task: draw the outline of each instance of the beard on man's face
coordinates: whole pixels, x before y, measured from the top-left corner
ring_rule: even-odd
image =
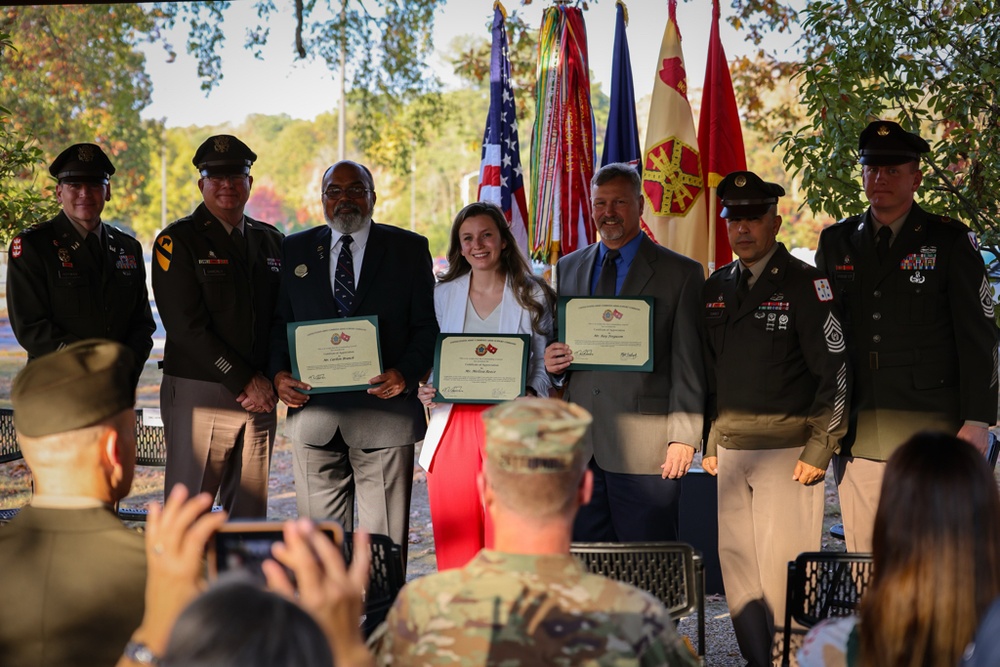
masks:
[[[333,228],[342,234],[351,234],[361,229],[369,219],[363,212],[361,208],[355,204],[348,202],[341,202],[336,206],[332,219],[328,214],[326,218]]]

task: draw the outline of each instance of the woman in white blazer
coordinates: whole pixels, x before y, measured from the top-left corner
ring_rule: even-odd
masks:
[[[545,282],[535,277],[510,231],[502,210],[492,203],[478,202],[465,207],[457,214],[452,227],[448,256],[449,268],[439,279],[434,295],[436,316],[442,333],[529,334],[531,338],[525,393],[530,396],[548,396],[551,384],[544,367],[544,350],[551,336],[555,295]],[[492,533],[476,484],[476,477],[482,466],[484,435],[481,413],[492,406],[481,404],[435,404],[436,391],[432,379],[417,391],[422,403],[432,411],[418,463],[426,470],[438,571],[463,566],[482,548],[492,546]]]

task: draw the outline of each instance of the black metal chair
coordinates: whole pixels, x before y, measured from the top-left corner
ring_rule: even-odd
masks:
[[[637,543],[572,543],[570,552],[591,572],[633,585],[650,593],[661,600],[675,621],[696,610],[698,617],[698,656],[705,656],[705,617],[704,568],[701,556],[689,544],[678,542],[641,542]]]
[[[9,408],[0,408],[0,464],[17,461],[23,458],[17,438],[13,423],[13,410]],[[15,517],[20,508],[6,508],[0,510],[0,524],[6,523]]]
[[[136,466],[161,467],[166,466],[166,448],[162,424],[159,420],[159,409],[136,408]],[[148,511],[144,508],[126,506],[120,506],[116,509],[121,520],[140,522],[145,522]]]
[[[401,550],[388,536],[377,534],[370,534],[371,563],[370,579],[365,598],[365,615],[362,626],[365,637],[369,636],[384,620],[405,582]],[[343,550],[346,562],[350,563],[353,557],[353,533],[344,533]]]
[[[782,658],[782,667],[790,666],[791,633],[793,620],[807,629],[827,618],[850,615],[854,613],[871,580],[872,570],[872,558],[870,554],[826,552],[809,552],[801,554],[788,564],[788,572]]]

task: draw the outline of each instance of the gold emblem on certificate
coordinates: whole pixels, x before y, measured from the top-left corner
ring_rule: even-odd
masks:
[[[293,376],[312,386],[312,390],[306,393],[324,393],[363,390],[369,387],[368,380],[382,373],[377,317],[362,317],[289,323],[287,331],[291,356]]]
[[[652,334],[653,330],[653,298],[649,297],[560,297],[558,307],[560,342],[566,343],[572,351],[574,359],[569,370],[582,370],[652,371],[653,366]]]
[[[505,335],[439,334],[435,351],[434,384],[437,389],[436,402],[449,403],[493,403],[513,399],[524,394],[530,343],[530,335]]]

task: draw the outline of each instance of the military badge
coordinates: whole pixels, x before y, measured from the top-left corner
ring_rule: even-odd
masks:
[[[16,237],[13,241],[11,247],[11,254],[13,258],[19,258],[22,253],[22,241],[20,237]]]
[[[58,248],[57,254],[59,259],[64,265],[71,262],[71,256],[69,252],[66,248]]]
[[[921,273],[918,269],[914,274],[910,276],[909,281],[915,284],[923,284],[926,279]]]
[[[813,281],[815,291],[820,302],[833,301],[834,295],[828,279],[823,279],[818,279]]]
[[[985,316],[990,319],[994,319],[994,304],[992,296],[992,292],[988,280],[984,275],[980,290],[980,297],[983,310]]]
[[[300,264],[295,267],[294,272],[295,277],[303,278],[308,275],[308,267],[304,264]]]
[[[771,332],[775,331],[775,326],[777,318],[776,314],[772,312],[767,315],[766,327],[766,331]]]
[[[87,144],[82,144],[78,146],[77,155],[78,160],[82,162],[91,162],[95,159],[94,147]]]
[[[790,317],[786,314],[781,314],[778,319],[778,329],[781,331],[787,330]]]
[[[834,353],[843,353],[846,349],[846,345],[842,327],[838,319],[830,312],[823,326],[825,339],[829,352]]]
[[[168,271],[172,257],[172,241],[171,237],[167,235],[163,235],[157,239],[155,247],[155,254],[157,262],[160,267],[164,272]]]
[[[228,136],[221,135],[215,137],[213,141],[213,146],[216,152],[221,153],[227,153],[230,149],[230,141]]]

